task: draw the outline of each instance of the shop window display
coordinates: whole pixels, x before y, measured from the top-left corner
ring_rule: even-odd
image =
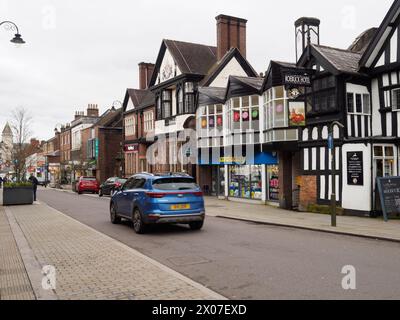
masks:
[[[257,165],[251,166],[230,166],[229,189],[229,196],[232,197],[248,199],[261,200],[262,198],[262,167]]]
[[[270,165],[272,166],[267,166],[267,175],[268,195],[268,200],[273,201],[279,201],[279,167],[275,165]]]

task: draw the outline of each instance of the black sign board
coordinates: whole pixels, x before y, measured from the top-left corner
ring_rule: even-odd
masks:
[[[380,202],[384,217],[385,221],[389,221],[388,220],[389,215],[400,215],[400,177],[387,177],[383,178],[378,178],[378,187],[380,199]]]
[[[292,72],[288,72],[284,74],[284,85],[287,87],[294,87],[298,86],[303,87],[307,87],[311,86],[311,77],[308,73]]]
[[[364,173],[363,156],[363,152],[347,152],[347,184],[351,186],[363,186],[364,184]]]

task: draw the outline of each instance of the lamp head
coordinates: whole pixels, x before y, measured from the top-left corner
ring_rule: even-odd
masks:
[[[17,33],[18,34],[15,34],[14,38],[11,40],[9,41],[15,44],[20,45],[25,44],[25,42],[22,38],[21,35]]]

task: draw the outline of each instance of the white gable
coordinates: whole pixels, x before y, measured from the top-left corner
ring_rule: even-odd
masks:
[[[176,64],[173,57],[169,51],[170,50],[166,49],[158,74],[156,84],[161,83],[173,78],[182,74],[179,68]]]
[[[134,105],[131,98],[129,97],[127,106],[126,111],[130,111],[130,110],[134,109]]]
[[[248,75],[247,74],[234,56],[229,62],[220,72],[210,85],[210,87],[217,87],[224,88],[227,86],[228,82],[229,76],[242,76],[246,77]]]

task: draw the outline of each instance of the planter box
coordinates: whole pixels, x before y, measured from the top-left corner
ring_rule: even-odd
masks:
[[[34,200],[33,195],[33,188],[31,187],[15,187],[11,188],[4,188],[3,191],[3,206],[18,205],[32,205]]]

